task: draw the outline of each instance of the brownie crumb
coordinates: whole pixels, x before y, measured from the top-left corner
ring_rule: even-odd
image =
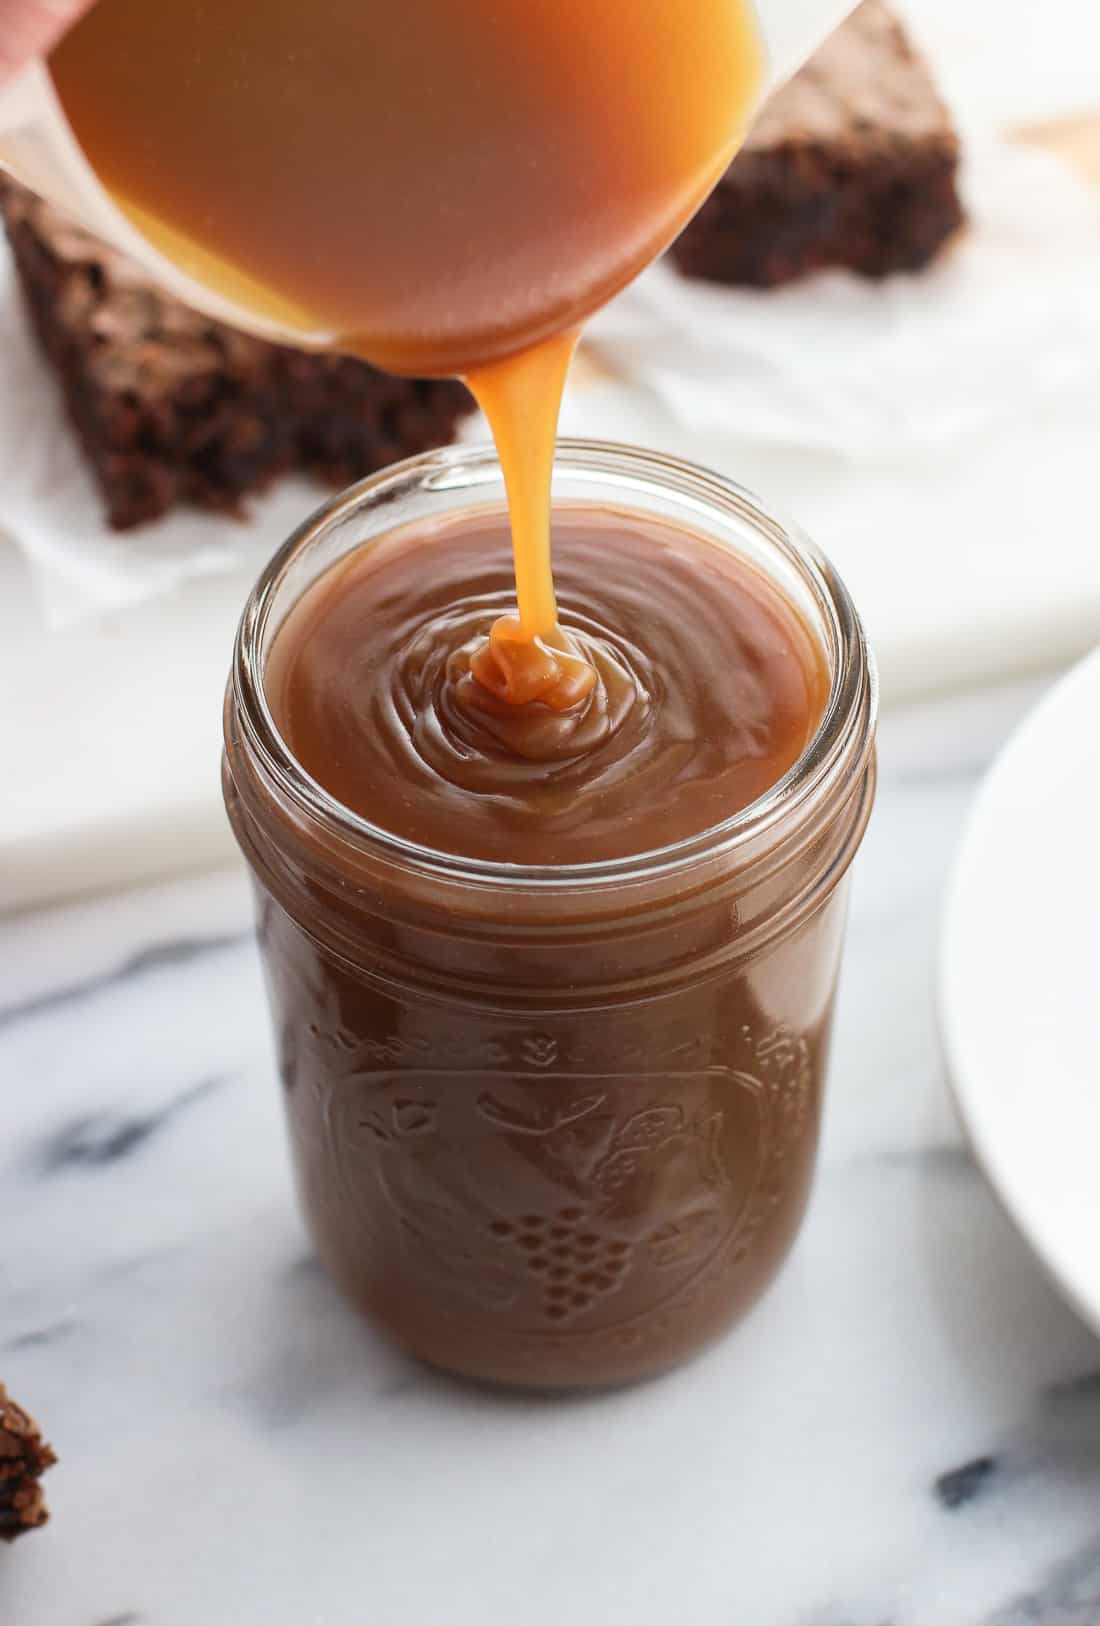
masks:
[[[47,1522],[48,1514],[39,1482],[41,1477],[56,1461],[55,1454],[42,1437],[38,1426],[28,1414],[11,1400],[4,1386],[0,1383],[0,1540],[10,1541],[27,1531]]]
[[[388,375],[353,357],[297,350],[270,343],[212,321],[166,294],[134,263],[16,183],[0,181],[0,205],[33,328],[59,379],[68,413],[104,499],[109,523],[118,530],[130,529],[184,504],[237,515],[245,498],[288,470],[301,470],[331,485],[344,485],[399,459],[448,443],[472,403],[462,383],[452,379],[419,380]]]
[[[865,0],[793,79],[766,101],[731,167],[671,251],[676,262],[687,275],[734,285],[777,286],[825,268],[842,268],[874,279],[926,266],[965,218],[957,189],[960,142],[927,68],[898,21],[880,0]]]

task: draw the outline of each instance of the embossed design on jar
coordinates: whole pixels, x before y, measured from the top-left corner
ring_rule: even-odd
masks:
[[[525,1214],[515,1221],[499,1219],[489,1222],[488,1234],[501,1249],[518,1249],[521,1266],[543,1280],[543,1311],[549,1322],[567,1321],[620,1289],[630,1265],[631,1245],[596,1229],[599,1223],[586,1208],[568,1205],[549,1217],[542,1214]]]
[[[537,1034],[523,1038],[521,1047],[523,1059],[533,1067],[544,1068],[555,1064],[559,1058],[559,1046],[557,1040],[545,1034]]]
[[[687,1303],[746,1255],[767,1211],[787,1139],[804,1128],[805,1110],[791,1102],[809,1093],[809,1059],[804,1040],[769,1051],[771,1079],[724,1067],[626,1077],[620,1074],[496,1073],[487,1088],[486,1073],[414,1068],[356,1071],[323,1087],[327,1138],[347,1202],[359,1216],[364,1247],[377,1251],[381,1268],[392,1269],[395,1247],[408,1253],[416,1272],[438,1285],[440,1313],[459,1314],[461,1301],[506,1314],[501,1334],[535,1352],[549,1337],[595,1355],[601,1340],[657,1337],[675,1305]]]

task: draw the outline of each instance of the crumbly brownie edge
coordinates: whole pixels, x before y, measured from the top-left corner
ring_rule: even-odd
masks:
[[[54,1452],[43,1439],[37,1425],[25,1411],[11,1400],[4,1386],[0,1383],[0,1540],[11,1542],[22,1534],[47,1522],[49,1516],[39,1483],[40,1477],[57,1461]]]
[[[453,441],[458,422],[472,410],[473,402],[464,385],[455,379],[413,379],[384,373],[352,357],[316,354],[285,349],[276,351],[276,388],[295,403],[294,447],[297,465],[329,486],[344,486],[395,462]]]
[[[732,285],[775,287],[822,269],[843,268],[872,279],[925,267],[964,221],[957,185],[958,144],[949,132],[943,138],[864,156],[855,148],[803,143],[795,139],[770,149],[742,153],[674,246],[671,255],[685,275]]]
[[[95,267],[61,262],[28,219],[8,219],[8,233],[23,294],[40,347],[57,375],[66,409],[106,504],[109,524],[123,531],[159,517],[185,499],[212,510],[236,513],[243,494],[260,490],[293,461],[293,447],[286,435],[266,434],[254,410],[242,410],[240,385],[226,395],[215,373],[206,372],[196,402],[189,404],[186,387],[146,400],[138,390],[108,388],[99,378],[92,359],[98,342],[93,334],[66,322],[62,314],[64,291],[73,279],[96,275]]]
[[[104,498],[111,526],[122,531],[156,518],[183,501],[215,512],[240,513],[243,499],[264,489],[278,474],[297,467],[331,485],[345,484],[400,459],[453,440],[457,421],[472,408],[468,393],[456,380],[411,380],[383,374],[357,359],[300,352],[247,339],[195,317],[205,336],[206,362],[169,386],[143,392],[136,367],[130,386],[105,384],[97,334],[64,318],[65,295],[84,279],[99,278],[104,283],[103,306],[110,305],[112,255],[105,250],[105,268],[56,254],[38,216],[51,214],[12,189],[5,218],[21,286],[39,343],[57,374],[67,411]],[[134,349],[153,356],[161,343],[170,347],[182,308],[150,288],[154,307],[166,313],[165,332],[133,339]],[[122,348],[128,341],[113,337],[105,342]]]

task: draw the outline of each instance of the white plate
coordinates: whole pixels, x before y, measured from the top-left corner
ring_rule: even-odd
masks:
[[[1065,678],[1025,721],[997,761],[982,788],[964,839],[948,901],[942,947],[940,1001],[947,1055],[961,1112],[978,1158],[1010,1213],[1079,1312],[1100,1332],[1100,649]]]

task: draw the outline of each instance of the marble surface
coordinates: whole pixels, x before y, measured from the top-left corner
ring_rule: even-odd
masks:
[[[881,798],[858,868],[822,1163],[810,1219],[784,1277],[745,1326],[685,1371],[637,1390],[566,1402],[495,1396],[430,1375],[384,1347],[342,1303],[314,1264],[291,1203],[272,1059],[242,875],[226,871],[1,922],[0,1375],[44,1421],[62,1459],[49,1479],[52,1525],[0,1554],[2,1626],[659,1626],[1086,1626],[1100,1621],[1100,1347],[1058,1300],[962,1147],[939,1057],[932,989],[939,909],[954,847],[981,772],[1040,683],[890,712],[883,721]]]

